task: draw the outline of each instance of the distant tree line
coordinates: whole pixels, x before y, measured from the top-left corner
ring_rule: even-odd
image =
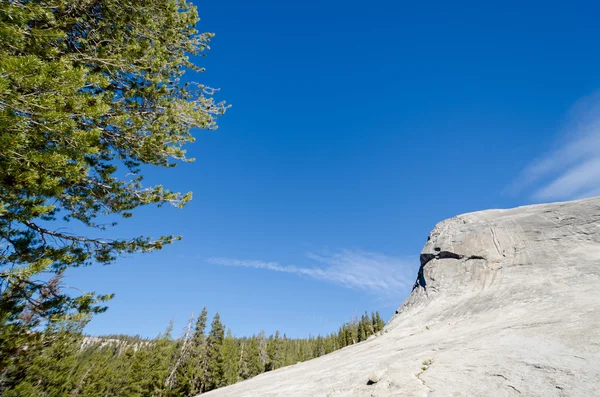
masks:
[[[215,314],[211,324],[207,328],[207,311],[205,307],[197,318],[191,318],[182,337],[173,339],[171,324],[164,333],[153,339],[124,335],[110,335],[97,338],[86,337],[75,327],[66,327],[61,330],[54,330],[52,343],[43,347],[43,335],[39,338],[42,346],[33,354],[16,358],[9,367],[0,372],[0,394],[6,397],[61,396],[77,397],[148,396],[193,396],[247,379],[262,373],[324,355],[349,345],[363,341],[383,329],[384,323],[378,312],[363,315],[341,326],[338,331],[325,336],[302,338],[290,338],[277,332],[267,337],[263,331],[250,337],[234,337],[221,321],[219,314]]]

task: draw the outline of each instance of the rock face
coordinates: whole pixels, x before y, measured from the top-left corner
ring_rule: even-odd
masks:
[[[209,396],[492,396],[600,396],[600,197],[572,202],[529,206],[506,210],[489,210],[457,216],[439,223],[432,232],[421,254],[421,266],[414,289],[388,324],[383,335],[319,358],[260,375],[247,381],[211,392]]]

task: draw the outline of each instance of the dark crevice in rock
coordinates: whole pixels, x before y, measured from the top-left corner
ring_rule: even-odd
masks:
[[[420,261],[421,267],[425,266],[425,264],[426,264],[433,259],[436,258],[436,255],[432,254],[421,254],[420,257]]]
[[[420,257],[421,267],[425,266],[427,263],[434,259],[455,259],[459,260],[464,258],[464,255],[460,255],[452,252],[446,251],[439,251],[438,253],[434,254],[427,253],[425,254],[421,254]]]
[[[426,283],[423,272],[424,266],[423,259],[423,255],[421,255],[421,264],[416,282],[413,288],[413,290],[419,286],[425,289],[426,289]]]
[[[486,258],[482,256],[476,255],[472,255],[466,258],[468,260],[486,260]]]
[[[520,394],[522,394],[520,390],[519,390],[515,387],[511,385],[506,385],[509,387],[513,389]]]
[[[452,252],[446,251],[441,251],[436,255],[436,259],[462,259],[464,256]]]

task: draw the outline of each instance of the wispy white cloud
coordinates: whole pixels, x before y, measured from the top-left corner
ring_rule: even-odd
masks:
[[[529,189],[534,200],[542,201],[572,199],[595,196],[600,194],[600,93],[581,99],[574,107],[568,117],[562,136],[555,149],[536,159],[525,168],[513,186],[513,190],[520,191]]]
[[[300,275],[337,284],[349,288],[371,292],[385,299],[402,297],[412,287],[418,268],[419,260],[411,260],[370,252],[346,249],[334,252],[314,253],[307,253],[307,261],[311,262],[312,266],[283,265],[279,263],[259,260],[242,260],[230,258],[215,257],[207,259],[209,263],[220,265],[246,267]]]

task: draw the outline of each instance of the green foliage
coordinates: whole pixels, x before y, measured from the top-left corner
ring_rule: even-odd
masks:
[[[191,199],[191,193],[182,194],[170,191],[161,186],[143,186],[142,166],[174,167],[177,161],[189,162],[184,149],[185,144],[193,141],[191,128],[216,129],[215,118],[226,110],[226,106],[213,100],[213,89],[197,83],[182,83],[185,71],[202,72],[201,68],[191,62],[190,55],[203,55],[213,34],[197,32],[198,15],[195,7],[185,0],[12,0],[0,2],[0,187],[0,370],[7,367],[15,357],[32,353],[35,346],[31,330],[71,315],[102,312],[111,295],[77,294],[63,292],[61,277],[67,268],[114,261],[120,255],[157,250],[180,237],[169,236],[109,239],[102,237],[104,229],[115,225],[114,219],[131,217],[134,209],[148,204],[182,207]],[[71,221],[77,233],[64,231]]]
[[[172,394],[180,396],[194,396],[201,393],[205,390],[207,367],[207,357],[206,353],[207,347],[206,329],[207,317],[207,310],[205,306],[197,319],[189,341],[189,349],[183,353],[183,361],[179,364],[174,385],[172,389]]]
[[[279,331],[275,331],[277,332],[269,338],[268,347],[267,345],[268,363],[266,369],[271,370],[279,368],[284,366],[285,354],[285,341],[281,339]]]
[[[291,339],[276,333],[266,338],[262,331],[256,336],[235,338],[230,330],[226,330],[217,313],[214,317],[207,335],[206,324],[208,311],[204,308],[195,323],[192,318],[182,337],[173,340],[171,324],[163,334],[151,340],[123,335],[115,335],[98,338],[83,338],[80,331],[86,320],[61,322],[61,328],[39,334],[39,339],[55,338],[52,343],[42,345],[35,356],[30,355],[18,362],[14,361],[8,373],[20,375],[15,377],[16,381],[6,385],[2,395],[9,397],[58,396],[81,397],[109,397],[116,396],[139,397],[169,397],[194,396],[216,388],[226,386],[271,370],[324,355],[345,346],[338,343],[339,333],[301,339]],[[356,320],[343,325],[340,329],[352,335],[351,328],[358,329],[361,322]],[[365,314],[362,319],[363,327],[377,318],[378,312],[370,317]],[[431,366],[431,360],[425,360],[423,366]]]
[[[240,360],[242,361],[241,364],[240,377],[243,379],[247,379],[264,372],[264,367],[260,359],[260,352],[258,340],[257,336],[252,337],[242,341],[241,354]]]
[[[351,322],[344,324],[339,330],[336,338],[331,341],[336,343],[337,348],[341,348],[359,342],[366,340],[371,336],[383,330],[385,324],[380,315],[379,312],[372,312],[370,317],[366,312],[361,317],[360,321],[357,319]]]
[[[433,363],[433,360],[431,359],[427,359],[422,362],[422,366],[421,369],[423,372],[427,370]]]
[[[223,355],[224,331],[224,327],[220,320],[220,314],[216,313],[211,324],[211,329],[207,339],[206,360],[207,361],[205,374],[206,384],[206,390],[211,390],[221,386],[224,376],[224,359]]]
[[[224,386],[235,383],[239,380],[239,350],[237,342],[233,337],[230,330],[228,330],[222,346],[222,356],[223,360],[222,373],[222,377],[219,383],[220,386]]]
[[[43,332],[37,334],[37,338],[29,338],[36,345],[27,346],[40,354],[35,355],[23,354],[13,358],[11,365],[4,373],[4,383],[10,389],[2,394],[7,397],[31,397],[44,395],[51,396],[63,396],[76,387],[71,376],[77,367],[77,361],[78,347],[82,341],[81,331],[86,321],[82,317],[60,322],[55,322]]]

